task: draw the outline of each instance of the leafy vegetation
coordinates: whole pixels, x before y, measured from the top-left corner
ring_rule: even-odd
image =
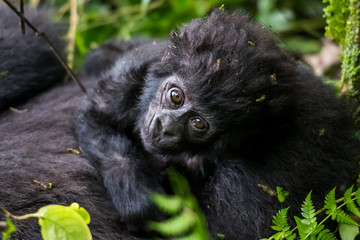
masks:
[[[292,229],[288,223],[288,218],[287,214],[289,208],[282,209],[274,216],[272,229],[273,229],[277,232],[269,238],[265,238],[261,240],[278,240],[282,239],[291,240],[296,239],[307,240],[334,240],[338,238],[328,229],[326,229],[324,223],[330,218],[340,224],[339,227],[339,232],[342,240],[354,240],[359,233],[359,224],[348,214],[350,213],[358,217],[360,216],[359,205],[360,207],[360,189],[353,193],[353,186],[345,191],[343,198],[336,200],[335,197],[335,188],[325,197],[324,208],[317,211],[316,212],[311,197],[311,191],[307,196],[302,204],[301,211],[302,218],[294,216],[297,226]],[[319,223],[316,215],[325,212],[326,216]],[[346,211],[342,209],[346,206]]]
[[[50,0],[45,3],[57,7],[56,18],[69,25],[69,31],[67,37],[69,44],[67,49],[73,56],[67,58],[71,63],[74,56],[74,68],[79,69],[86,52],[98,46],[109,38],[120,38],[127,39],[135,37],[156,38],[166,38],[171,30],[192,19],[206,15],[211,9],[224,5],[225,9],[230,11],[241,10],[247,12],[279,34],[284,41],[283,46],[287,49],[302,54],[319,52],[321,45],[317,40],[323,36],[323,29],[325,22],[321,15],[324,4],[317,0],[309,0],[305,2],[301,0],[259,0],[255,1],[249,0],[174,0],[107,0],[103,1],[97,0],[88,1],[84,0],[71,1],[67,0]],[[27,0],[34,5],[44,1],[36,0]]]
[[[49,205],[41,208],[35,213],[28,214],[21,216],[15,216],[10,213],[0,206],[0,208],[4,213],[6,217],[6,225],[5,229],[2,234],[4,240],[10,239],[11,234],[16,230],[16,228],[10,219],[23,220],[34,217],[39,219],[39,224],[41,227],[41,234],[44,240],[91,240],[92,238],[88,225],[90,222],[90,215],[85,209],[81,207],[76,203],[72,203],[69,207],[58,205]]]
[[[360,38],[359,34],[360,28],[360,1],[356,0],[325,0],[323,1],[329,5],[324,10],[327,24],[326,31],[326,35],[337,41],[342,49],[342,63],[341,67],[342,71],[342,75],[341,79],[343,84],[342,93],[346,93],[349,97],[350,101],[354,107],[353,114],[355,120],[358,128],[358,134],[360,135],[360,81]]]
[[[196,199],[192,194],[186,179],[175,170],[171,170],[169,173],[169,179],[174,195],[152,194],[151,197],[154,202],[159,208],[162,211],[170,216],[168,219],[162,222],[149,222],[148,226],[155,231],[168,238],[176,240],[194,239],[201,240],[209,240],[210,238],[208,233],[206,220],[199,207]]]

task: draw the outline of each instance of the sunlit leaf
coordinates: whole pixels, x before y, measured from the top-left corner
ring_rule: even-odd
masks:
[[[85,209],[81,207],[76,203],[68,207],[59,205],[49,205],[42,208],[36,213],[39,218],[39,223],[41,227],[41,233],[44,240],[91,240],[92,238],[90,231],[87,225],[89,223],[90,219],[89,215]]]

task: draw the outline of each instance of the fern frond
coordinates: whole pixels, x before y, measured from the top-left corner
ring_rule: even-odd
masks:
[[[360,189],[359,187],[355,193],[355,198],[358,205],[360,206]]]
[[[322,231],[323,231],[323,230],[325,226],[321,224],[319,225],[317,225],[315,229],[312,233],[315,237],[316,236]]]
[[[288,235],[285,234],[285,239],[288,240],[295,240],[297,236],[296,234],[291,232],[292,231],[288,231],[291,233]]]
[[[289,231],[283,232],[279,232],[270,237],[271,238],[265,239],[259,239],[262,240],[281,240],[285,239],[288,240],[292,240],[296,239],[297,236],[296,233],[292,233],[289,229]]]
[[[190,230],[194,226],[197,221],[197,214],[190,209],[186,208],[184,208],[181,214],[176,215],[162,222],[154,222],[152,221],[148,223],[148,225],[151,229],[156,231],[167,237],[183,234]]]
[[[344,203],[347,203],[351,201],[352,199],[351,200],[351,195],[354,185],[353,185],[345,191],[344,196]]]
[[[277,214],[273,217],[273,221],[272,221],[275,225],[270,227],[276,231],[281,232],[285,232],[290,230],[290,226],[288,224],[288,218],[287,213],[289,209],[289,207],[284,209],[279,210]]]
[[[335,197],[335,193],[336,187],[329,192],[325,198],[325,202],[324,200],[325,206],[323,206],[327,209],[326,214],[331,215],[332,215],[332,220],[335,220],[336,218],[335,211],[336,213],[337,207]]]
[[[153,193],[153,194],[149,195],[152,200],[160,210],[167,214],[171,214],[171,215],[175,214],[181,210],[183,203],[182,205],[182,201],[181,197],[175,195],[173,196],[166,195]]]
[[[311,199],[311,195],[312,191],[310,191],[310,192],[305,199],[302,205],[301,210],[302,211],[301,214],[304,218],[303,220],[302,218],[302,222],[307,225],[313,224],[316,220],[315,207],[314,209],[313,203]]]
[[[346,205],[348,210],[355,215],[355,216],[360,217],[360,213],[359,209],[356,205],[354,201],[351,196],[352,194],[353,189],[354,185],[345,191],[344,196],[344,202]]]
[[[336,216],[336,219],[338,223],[343,223],[353,225],[358,225],[356,221],[354,221],[347,213],[346,214],[343,210],[339,209],[333,214]]]
[[[337,239],[332,232],[331,232],[327,229],[325,229],[321,231],[317,237],[316,240],[337,240]]]

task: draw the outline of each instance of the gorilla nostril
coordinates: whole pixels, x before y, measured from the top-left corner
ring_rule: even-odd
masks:
[[[156,118],[155,123],[155,128],[156,132],[163,132],[163,126],[160,119],[158,118]]]
[[[175,136],[176,134],[174,130],[170,128],[163,128],[162,131],[163,134],[169,136]]]

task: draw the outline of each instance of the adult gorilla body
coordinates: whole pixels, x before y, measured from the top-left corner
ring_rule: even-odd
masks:
[[[67,205],[75,201],[87,209],[92,217],[91,229],[95,239],[132,239],[125,227],[135,225],[138,229],[148,219],[157,219],[162,217],[148,198],[148,192],[168,192],[166,170],[170,167],[175,168],[188,177],[193,191],[206,215],[212,236],[222,233],[229,239],[256,239],[270,234],[271,217],[280,208],[290,205],[297,209],[311,188],[314,201],[319,203],[331,188],[349,183],[356,154],[354,132],[346,110],[330,89],[305,69],[286,56],[262,26],[253,23],[248,17],[238,13],[231,15],[216,9],[208,18],[195,20],[181,29],[179,33],[173,33],[170,41],[136,46],[118,59],[113,67],[100,75],[94,88],[81,100],[79,90],[72,84],[57,87],[33,99],[20,107],[29,110],[24,113],[3,112],[0,119],[0,128],[3,137],[0,141],[0,178],[2,185],[0,189],[0,204],[15,214],[25,214],[51,203]],[[272,187],[281,186],[291,193],[283,205],[257,185]],[[38,229],[30,222],[19,228],[18,239],[39,239]],[[67,153],[65,149],[80,147],[84,151],[79,155]],[[109,50],[106,46],[95,51],[96,56],[105,57]],[[34,181],[54,183],[52,190],[43,188]],[[95,73],[96,57],[86,65]],[[84,82],[88,87],[93,85],[93,79]]]

